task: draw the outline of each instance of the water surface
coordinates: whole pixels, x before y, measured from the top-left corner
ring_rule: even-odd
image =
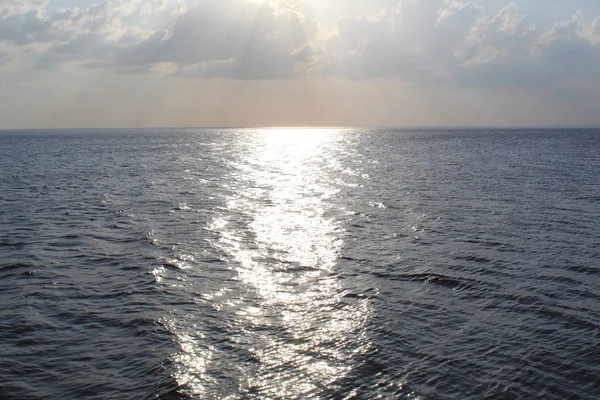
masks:
[[[113,131],[0,131],[0,398],[173,399],[596,399],[600,397],[600,130],[427,131],[353,129],[305,130],[159,130]]]

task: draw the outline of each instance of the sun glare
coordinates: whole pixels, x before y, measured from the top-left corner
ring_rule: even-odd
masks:
[[[345,292],[336,270],[345,235],[344,226],[329,214],[341,211],[332,207],[340,189],[340,183],[331,177],[339,176],[341,151],[340,146],[345,136],[337,129],[274,128],[241,131],[235,146],[238,157],[233,160],[227,199],[223,209],[216,212],[209,228],[218,239],[212,244],[228,258],[246,298],[230,297],[218,310],[230,313],[234,325],[248,327],[232,336],[231,341],[245,347],[259,365],[248,367],[240,365],[242,391],[251,388],[269,398],[305,398],[345,376],[351,371],[353,358],[369,349],[370,344],[364,328],[371,315],[370,305],[365,302],[356,303],[354,307],[338,307]],[[208,396],[215,383],[207,378],[206,370],[212,362],[211,352],[182,345],[182,357],[177,359],[181,368],[177,377],[179,383],[187,385],[195,395]],[[282,329],[286,334],[281,337],[264,333]],[[217,288],[213,298],[227,295]],[[289,374],[304,378],[293,379]]]

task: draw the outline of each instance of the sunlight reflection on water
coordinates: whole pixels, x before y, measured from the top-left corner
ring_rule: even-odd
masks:
[[[234,161],[236,173],[231,182],[232,190],[223,212],[215,216],[210,227],[220,237],[213,245],[227,255],[230,267],[235,269],[241,287],[238,293],[230,293],[221,305],[216,299],[214,308],[227,308],[234,315],[236,328],[231,333],[231,340],[249,351],[254,362],[242,367],[237,390],[243,393],[276,398],[313,397],[347,375],[353,369],[353,361],[371,347],[364,328],[370,318],[371,308],[367,301],[347,302],[343,299],[346,293],[334,269],[343,244],[345,231],[340,222],[325,215],[334,206],[332,201],[339,192],[339,176],[346,169],[338,159],[342,135],[335,130],[265,130],[241,135],[239,140],[244,142],[242,157]],[[190,348],[193,344],[181,337],[183,355],[177,360],[181,366],[177,378],[197,395],[206,395],[210,380],[203,372],[210,361],[210,350]]]

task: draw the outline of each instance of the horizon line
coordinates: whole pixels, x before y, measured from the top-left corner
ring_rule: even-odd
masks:
[[[154,130],[163,129],[177,129],[186,130],[190,129],[207,130],[225,129],[232,130],[304,130],[349,129],[391,129],[414,130],[475,130],[486,129],[509,130],[563,129],[600,129],[600,125],[390,125],[338,126],[330,125],[321,126],[300,125],[296,126],[153,126],[131,127],[64,127],[42,128],[0,128],[0,132],[15,131],[67,131],[90,130],[139,130],[150,129]]]

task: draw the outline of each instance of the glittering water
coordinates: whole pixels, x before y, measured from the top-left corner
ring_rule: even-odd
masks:
[[[179,399],[600,399],[600,131],[411,131],[343,130],[196,130],[0,132],[0,398]]]

